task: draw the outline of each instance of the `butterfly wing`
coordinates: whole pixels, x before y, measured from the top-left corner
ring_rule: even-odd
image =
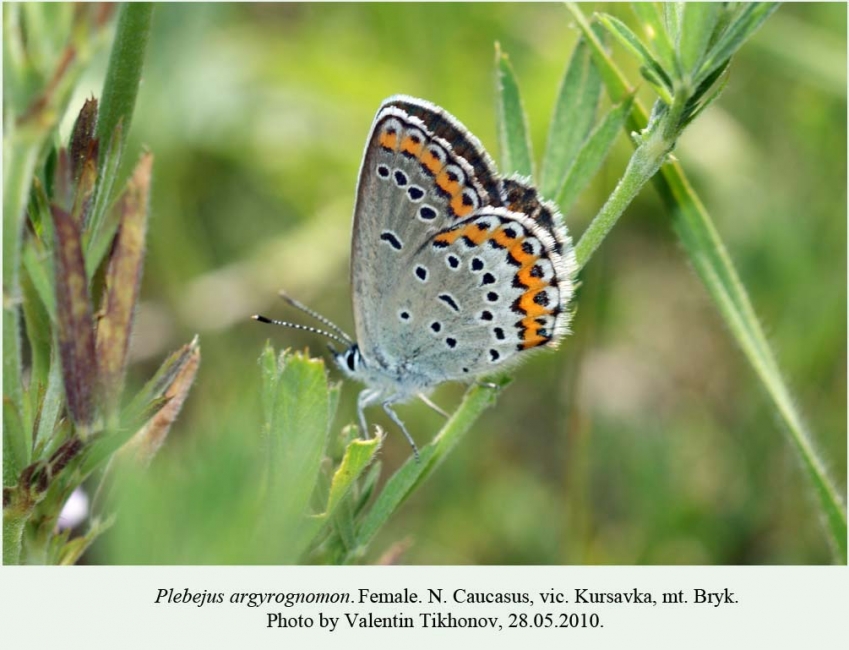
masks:
[[[413,285],[399,284],[402,270],[410,268],[411,258],[424,242],[442,229],[472,214],[474,210],[500,200],[498,179],[491,161],[476,139],[448,114],[432,104],[404,96],[396,96],[385,101],[378,112],[367,142],[359,178],[353,228],[351,272],[357,338],[363,355],[382,363],[391,361],[394,349],[405,342],[395,326],[401,293],[418,288]],[[454,151],[452,143],[468,153],[474,151],[473,164]]]
[[[434,235],[414,256],[409,272],[418,286],[417,299],[404,304],[411,317],[403,322],[415,321],[417,336],[411,340],[409,351],[416,365],[445,380],[455,380],[484,375],[518,362],[529,352],[543,346],[554,346],[567,331],[571,316],[568,305],[574,293],[577,267],[569,236],[557,239],[545,228],[526,215],[501,207],[487,207]],[[422,282],[419,268],[426,271],[427,280]],[[406,284],[410,281],[402,277],[398,283]]]
[[[352,278],[357,336],[363,356],[383,367],[416,377],[419,386],[485,374],[521,359],[524,352],[555,343],[567,330],[570,314],[566,308],[574,292],[576,265],[571,243],[555,207],[540,200],[531,184],[519,179],[501,179],[480,143],[453,117],[429,103],[401,96],[388,99],[378,112],[368,140],[360,174],[355,213],[352,253]]]

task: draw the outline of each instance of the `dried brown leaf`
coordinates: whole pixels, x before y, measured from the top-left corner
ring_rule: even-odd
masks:
[[[146,152],[141,158],[124,192],[115,207],[120,213],[120,224],[113,246],[106,275],[102,312],[97,331],[97,356],[109,406],[114,408],[122,390],[128,347],[132,329],[132,317],[138,297],[142,274],[148,210],[150,182],[153,158],[152,154]]]
[[[91,156],[91,151],[97,145],[94,136],[97,118],[98,104],[94,97],[86,100],[77,118],[72,131],[69,150],[71,166],[74,179],[78,179],[85,163]],[[96,163],[96,152],[95,154],[95,165]]]
[[[189,355],[179,371],[165,392],[165,397],[168,401],[125,445],[119,453],[123,456],[129,456],[142,464],[148,464],[162,445],[179,413],[193,383],[201,358],[199,346],[196,339],[189,345]]]
[[[69,411],[74,422],[87,429],[94,421],[98,381],[92,308],[89,295],[80,235],[80,227],[68,212],[53,205],[52,212],[56,242],[54,252],[56,274],[56,303],[59,347],[65,388]]]

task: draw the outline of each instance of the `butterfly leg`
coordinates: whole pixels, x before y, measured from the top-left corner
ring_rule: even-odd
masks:
[[[370,437],[364,413],[364,409],[377,402],[381,392],[380,390],[366,388],[359,393],[357,404],[357,409],[360,432],[361,439],[369,439]]]
[[[450,414],[445,411],[438,406],[434,403],[423,393],[419,393],[418,396],[425,404],[438,413],[444,417],[449,419]]]
[[[392,402],[388,401],[384,401],[382,405],[385,412],[401,430],[410,445],[411,445],[416,461],[419,462],[419,452],[416,444],[409,432],[407,430],[403,422],[390,407]]]

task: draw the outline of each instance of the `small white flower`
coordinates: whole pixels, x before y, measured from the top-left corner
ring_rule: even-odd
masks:
[[[57,524],[58,530],[70,529],[76,527],[85,520],[88,514],[89,504],[89,499],[87,495],[81,487],[77,487],[70,496],[64,505],[59,516]]]

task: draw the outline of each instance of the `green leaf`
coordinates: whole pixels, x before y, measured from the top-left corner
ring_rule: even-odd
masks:
[[[620,132],[631,110],[632,98],[628,99],[611,109],[600,122],[581,146],[573,163],[567,172],[557,194],[557,202],[561,210],[565,214],[569,212],[580,194],[586,187],[595,175],[607,157],[613,143]]]
[[[620,20],[608,14],[597,14],[598,19],[623,46],[634,54],[642,65],[651,69],[667,90],[669,94],[673,94],[672,83],[667,73],[653,55],[633,32]]]
[[[592,128],[596,114],[602,85],[600,76],[596,67],[592,60],[590,50],[584,38],[580,38],[573,52],[562,79],[549,130],[541,174],[540,189],[543,196],[552,197],[561,184],[568,169],[574,163],[576,154]]]
[[[716,100],[725,88],[730,77],[726,73],[728,69],[728,64],[724,67],[717,68],[712,75],[704,80],[701,85],[694,93],[693,97],[688,104],[683,117],[683,124],[685,127],[703,112],[712,102]]]
[[[120,8],[115,35],[101,97],[99,114],[96,131],[98,139],[102,142],[111,140],[120,123],[122,126],[118,149],[122,149],[130,127],[141,77],[146,49],[150,33],[153,8],[153,3],[124,3]],[[106,157],[102,152],[99,169],[102,173],[106,162]]]
[[[263,436],[267,439],[271,434],[271,428],[273,420],[274,408],[277,392],[277,387],[279,379],[279,375],[277,365],[277,356],[275,351],[268,340],[259,359],[261,374],[261,400],[263,412],[263,419],[264,425]]]
[[[723,6],[718,3],[710,2],[691,2],[683,4],[681,31],[678,47],[678,56],[683,74],[689,77],[695,76],[710,43]]]
[[[92,207],[86,229],[84,241],[86,253],[86,270],[89,278],[93,277],[110,247],[120,223],[121,211],[117,209],[112,209],[111,200],[112,188],[118,173],[123,151],[123,125],[119,122],[112,134],[105,152],[101,150],[100,167]]]
[[[500,46],[496,43],[497,110],[499,143],[502,161],[502,171],[506,174],[514,173],[533,178],[533,159],[526,116],[521,99],[517,79],[507,56],[501,52]]]
[[[347,496],[351,487],[365,469],[369,466],[382,443],[382,437],[376,436],[368,440],[353,440],[347,447],[342,461],[333,476],[328,497],[325,515],[332,514],[337,505]]]
[[[656,55],[664,69],[670,71],[675,70],[675,63],[676,59],[673,44],[670,38],[669,33],[658,3],[654,2],[633,2],[630,6],[642,24],[645,37],[648,43],[653,46],[652,50]]]
[[[697,84],[710,75],[718,68],[724,66],[728,60],[752,35],[778,7],[778,3],[753,3],[741,5],[736,16],[732,18],[727,27],[712,46],[695,78]]]
[[[56,314],[55,291],[50,279],[54,274],[52,259],[36,251],[35,246],[30,242],[24,249],[22,258],[25,270],[37,296],[52,322],[55,322]]]
[[[54,352],[51,361],[46,390],[42,401],[39,422],[35,435],[34,448],[38,452],[45,448],[54,435],[57,420],[64,404],[61,365],[56,352]]]
[[[590,47],[593,59],[605,85],[608,94],[612,101],[617,103],[623,101],[626,96],[633,94],[632,89],[625,78],[613,63],[611,58],[579,7],[576,3],[567,2],[566,6],[580,29],[582,35]],[[638,129],[635,123],[632,130]]]
[[[53,335],[50,318],[43,303],[39,298],[35,284],[28,272],[21,275],[21,286],[23,297],[23,308],[25,327],[30,350],[30,386],[46,382],[50,361],[51,349],[53,345]]]
[[[677,45],[680,37],[680,33],[683,9],[684,2],[662,2],[661,5],[663,9],[663,19],[666,27],[666,31],[673,44]]]
[[[329,392],[326,370],[322,360],[310,358],[302,354],[282,352],[278,364],[279,377],[269,433],[267,463],[269,471],[271,507],[280,508],[284,523],[290,525],[305,512],[318,478],[321,461],[329,433]]]
[[[668,106],[673,104],[674,99],[667,88],[662,78],[658,76],[656,72],[651,68],[644,66],[640,66],[639,71],[642,77],[647,80],[663,102]]]

